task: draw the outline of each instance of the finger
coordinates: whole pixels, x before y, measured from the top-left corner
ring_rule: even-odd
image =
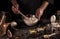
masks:
[[[19,5],[18,4],[14,6],[15,8],[19,9]]]
[[[7,31],[7,35],[10,39],[12,36],[12,34],[10,30]]]
[[[18,9],[13,6],[12,9],[15,9],[13,10],[18,11]]]
[[[12,6],[12,10],[15,14],[16,13],[13,7]]]
[[[36,13],[36,18],[40,20],[40,17],[39,13]]]
[[[12,6],[12,11],[17,14],[19,10]]]
[[[37,11],[36,13],[36,17],[38,18],[39,17],[39,13]]]

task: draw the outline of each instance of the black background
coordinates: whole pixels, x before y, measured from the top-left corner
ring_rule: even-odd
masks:
[[[49,5],[47,9],[45,11],[43,16],[41,17],[45,18],[44,17],[48,18],[52,15],[58,10],[60,10],[60,1],[58,0],[54,0],[54,4],[53,5]],[[9,10],[10,14],[12,12],[11,9],[12,4],[11,3],[9,0],[0,0],[0,11],[4,11],[8,12]],[[13,13],[12,14],[13,16]]]

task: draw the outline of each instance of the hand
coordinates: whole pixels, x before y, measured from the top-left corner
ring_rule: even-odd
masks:
[[[0,31],[1,29],[0,34],[0,36],[4,36],[6,33],[7,28],[9,24],[10,23],[5,23],[2,25],[0,25]]]
[[[7,31],[7,35],[10,39],[12,36],[12,34],[10,30]]]
[[[19,5],[18,4],[14,6],[12,6],[12,11],[16,14],[18,14],[19,9]]]
[[[40,18],[43,14],[43,10],[39,8],[36,10],[36,16],[39,20]]]

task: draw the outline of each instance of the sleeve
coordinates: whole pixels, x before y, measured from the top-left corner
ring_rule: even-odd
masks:
[[[54,4],[54,0],[44,0],[47,1],[51,4]]]

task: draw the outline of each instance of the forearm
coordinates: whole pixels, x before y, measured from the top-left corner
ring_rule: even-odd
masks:
[[[40,18],[43,14],[44,11],[47,7],[49,3],[50,2],[44,1],[42,5],[41,4],[40,8],[37,9],[36,16],[39,20]]]
[[[12,1],[12,5],[16,7],[18,4],[16,0],[12,0],[11,3]]]
[[[49,4],[49,2],[45,1],[44,1],[42,5],[41,4],[40,8],[43,12],[47,7]]]

